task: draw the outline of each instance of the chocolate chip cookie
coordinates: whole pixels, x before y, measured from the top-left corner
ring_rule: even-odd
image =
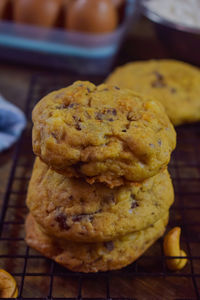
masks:
[[[163,171],[141,183],[134,183],[112,189],[101,183],[89,184],[82,179],[69,178],[57,173],[50,168],[37,157],[28,191],[27,204],[32,214],[38,223],[43,227],[49,235],[53,235],[58,238],[76,241],[91,242],[107,241],[112,240],[119,236],[143,229],[151,225],[163,216],[172,204],[174,197],[173,186],[167,170]]]
[[[108,83],[123,88],[128,88],[143,95],[144,97],[151,96],[161,102],[165,108],[168,115],[174,125],[178,125],[186,123],[195,122],[200,120],[200,71],[198,68],[182,62],[173,60],[152,60],[148,61],[139,61],[130,63],[118,68],[110,75],[106,81]]]
[[[133,262],[147,250],[158,238],[162,236],[165,230],[165,227],[168,221],[168,214],[151,226],[144,230],[124,236],[112,241],[100,243],[78,243],[55,238],[51,236],[47,236],[44,232],[43,233],[31,214],[28,216],[26,222],[26,241],[29,246],[40,252],[45,256],[50,258],[67,268],[73,271],[80,272],[92,272],[105,271],[119,269]]]
[[[96,86],[89,82],[83,82],[79,81],[66,88],[51,93],[42,99],[36,106],[33,111],[33,149],[36,155],[40,157],[43,161],[56,171],[70,177],[85,177],[90,183],[99,182],[105,182],[111,187],[123,185],[124,181],[142,181],[154,175],[164,168],[169,162],[171,153],[175,147],[176,141],[176,135],[173,126],[169,120],[162,106],[152,98],[140,96],[132,91],[106,85]]]

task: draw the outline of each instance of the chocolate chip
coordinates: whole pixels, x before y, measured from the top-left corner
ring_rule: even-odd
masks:
[[[104,246],[108,251],[112,251],[114,249],[114,245],[112,241],[108,241],[110,242],[104,242]]]
[[[89,214],[88,219],[91,223],[92,222],[94,218],[91,214],[90,216]]]
[[[117,115],[117,113],[116,109],[112,108],[114,109],[109,109],[108,108],[107,113],[110,113],[115,116]]]
[[[112,113],[115,117],[117,114],[117,113],[116,109],[114,109],[113,108]]]
[[[170,91],[172,94],[176,93],[178,91],[174,88],[171,88]]]
[[[156,77],[156,80],[152,82],[152,87],[159,88],[165,87],[166,85],[164,81],[164,78],[162,74],[161,74],[157,71],[154,72],[154,73]]]
[[[56,109],[65,109],[69,106],[65,104],[60,104],[62,105],[56,106]]]
[[[114,122],[113,118],[109,118],[108,121],[112,122],[113,120]]]
[[[158,139],[158,143],[161,147],[162,142],[161,139]]]
[[[69,108],[73,108],[75,105],[75,103],[70,103],[68,107]]]
[[[154,72],[154,73],[156,76],[157,80],[162,81],[164,80],[164,78],[162,74],[161,74],[157,71]]]
[[[121,89],[117,86],[115,86],[116,91],[117,90],[119,90]]]
[[[72,219],[74,222],[79,222],[83,219],[83,215],[75,215],[77,216],[73,216]]]
[[[69,197],[70,202],[71,201],[73,200],[73,196],[71,194]]]
[[[123,129],[122,132],[127,132],[127,130],[125,129]]]
[[[133,199],[132,203],[131,204],[131,209],[133,209],[139,206],[136,200],[135,199],[135,195],[131,193],[131,196],[130,194],[131,199]]]
[[[70,103],[69,105],[67,104],[62,104],[56,107],[56,109],[65,109],[72,108],[77,104],[75,103]]]
[[[155,146],[155,145],[151,143],[148,145],[152,148],[156,147]]]
[[[133,209],[139,206],[137,202],[135,201],[134,200],[131,204],[131,209]]]
[[[67,218],[65,214],[63,213],[58,213],[58,214],[55,218],[55,219],[58,223],[60,229],[63,230],[69,230],[70,228],[67,224]]]
[[[52,132],[51,135],[56,139],[57,139],[57,135],[56,134]]]
[[[75,126],[75,128],[79,131],[83,130],[82,129],[81,127],[81,123],[77,123]]]
[[[92,98],[89,98],[88,102],[88,106],[91,107],[91,104]]]
[[[73,118],[75,120],[76,124],[75,123],[75,128],[80,131],[81,130],[82,130],[80,121],[81,121],[79,117],[78,119],[78,117],[74,115]]]
[[[88,87],[87,90],[89,94],[91,91]]]
[[[74,222],[79,222],[83,220],[84,219],[86,219],[90,222],[94,221],[93,220],[93,216],[88,214],[81,214],[79,215],[73,216],[72,219]]]
[[[78,163],[73,165],[74,169],[79,173],[80,173],[80,170],[83,164],[84,163],[79,161]]]
[[[130,121],[136,121],[140,119],[140,116],[135,114],[133,113],[135,112],[129,112],[127,115],[127,120]]]
[[[99,120],[103,120],[105,116],[103,116],[105,115],[100,112],[99,111],[96,115],[96,119]]]

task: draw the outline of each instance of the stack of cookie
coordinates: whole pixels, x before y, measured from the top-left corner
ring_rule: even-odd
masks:
[[[87,272],[95,272],[121,268],[131,263],[136,259],[157,239],[163,234],[168,220],[168,212],[174,198],[172,182],[167,170],[167,165],[176,142],[176,134],[161,104],[151,99],[145,98],[129,90],[124,90],[104,84],[97,87],[91,83],[78,81],[66,88],[52,93],[43,98],[35,107],[33,113],[33,150],[37,156],[28,190],[27,202],[30,212],[26,222],[26,240],[29,245],[48,257],[74,271]]]

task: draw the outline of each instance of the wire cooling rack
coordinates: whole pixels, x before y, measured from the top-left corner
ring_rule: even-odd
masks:
[[[162,239],[156,242],[144,255],[131,265],[119,271],[94,274],[88,274],[74,273],[45,258],[35,251],[26,246],[24,239],[24,222],[27,211],[25,201],[28,182],[30,178],[34,158],[31,147],[31,111],[37,101],[43,96],[52,90],[65,86],[73,82],[77,78],[62,75],[58,77],[43,74],[35,76],[32,81],[27,99],[26,113],[28,120],[27,128],[17,145],[9,180],[3,203],[0,220],[0,267],[5,269],[16,278],[19,289],[19,299],[65,299],[72,300],[79,299],[118,300],[135,300],[188,299],[200,299],[200,124],[184,126],[177,128],[178,138],[177,148],[173,155],[170,165],[170,170],[175,188],[176,200],[171,210],[170,222],[168,228],[175,226],[181,226],[182,230],[181,245],[188,255],[188,263],[185,268],[177,272],[171,272],[167,270],[164,256],[162,250]],[[102,78],[91,78],[95,82],[100,82]]]

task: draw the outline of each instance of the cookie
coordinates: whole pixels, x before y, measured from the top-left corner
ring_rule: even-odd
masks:
[[[168,219],[168,214],[165,216],[150,227],[144,230],[132,234],[126,235],[116,240],[102,243],[77,243],[69,241],[64,241],[61,239],[55,239],[46,235],[42,232],[32,216],[33,215],[28,215],[26,222],[26,241],[29,246],[40,252],[45,256],[52,259],[70,270],[78,272],[93,272],[113,270],[122,268],[136,260],[140,256],[160,237],[163,235]]]
[[[141,61],[130,63],[118,68],[110,75],[106,81],[110,84],[116,85],[122,88],[128,88],[143,95],[144,97],[151,96],[155,99],[159,100],[164,106],[169,117],[175,126],[186,123],[195,122],[200,120],[200,70],[197,68],[183,62],[172,60],[151,60],[149,61]]]
[[[91,242],[108,241],[122,235],[143,229],[151,225],[163,216],[169,208],[173,202],[174,196],[172,183],[169,175],[166,170],[138,184],[128,184],[124,186],[112,189],[101,183],[91,185],[81,179],[68,178],[52,170],[37,157],[28,191],[27,204],[32,214],[38,223],[43,227],[49,235],[53,235],[59,238],[76,241]]]
[[[92,83],[79,81],[66,88],[51,93],[42,99],[36,106],[33,111],[33,149],[36,155],[40,157],[43,161],[56,171],[68,176],[75,177],[84,177],[91,183],[97,181],[106,183],[111,187],[122,185],[125,181],[141,181],[149,177],[154,175],[168,164],[172,150],[175,148],[176,136],[173,126],[169,120],[162,106],[156,101],[140,96],[129,90],[122,90],[116,87],[104,85],[96,86]]]

